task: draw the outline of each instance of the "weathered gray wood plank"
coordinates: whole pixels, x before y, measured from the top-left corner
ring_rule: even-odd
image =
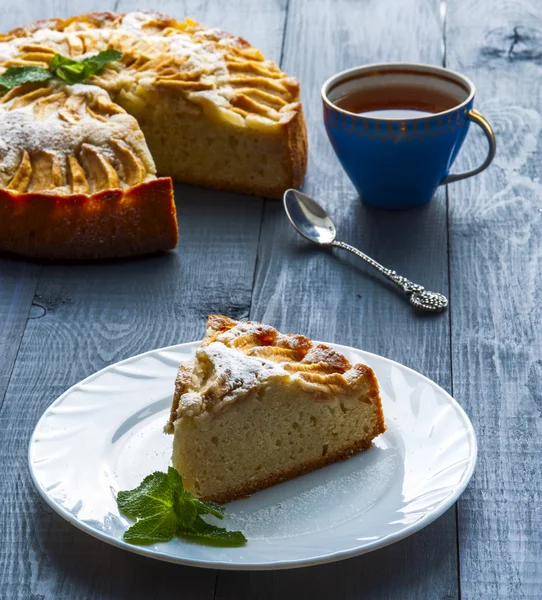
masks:
[[[446,210],[444,190],[440,191],[430,205],[422,209],[397,213],[370,210],[362,206],[338,163],[324,131],[321,113],[320,86],[335,71],[365,63],[395,60],[410,60],[442,64],[442,27],[438,2],[410,0],[402,3],[292,0],[289,6],[283,68],[300,79],[309,132],[309,173],[304,188],[324,203],[337,222],[341,239],[359,246],[375,258],[435,290],[448,293]],[[290,331],[307,333],[315,338],[353,345],[398,360],[436,380],[445,388],[450,390],[449,319],[447,314],[434,318],[416,317],[405,301],[353,259],[320,251],[297,237],[290,228],[279,204],[267,201],[259,251],[258,267],[251,316]],[[218,572],[217,599],[245,598],[264,600],[299,597],[318,599],[429,599],[458,597],[455,509],[450,511],[432,526],[410,538],[385,549],[341,563],[285,572],[249,573]]]
[[[181,244],[175,252],[135,260],[79,265],[44,265],[36,293],[37,314],[45,314],[28,322],[0,415],[0,431],[9,432],[0,439],[0,525],[4,542],[0,551],[0,597],[54,599],[163,598],[177,594],[181,587],[185,598],[212,599],[216,579],[213,571],[180,567],[138,557],[103,544],[76,530],[47,508],[34,491],[27,469],[27,447],[30,434],[41,413],[61,392],[89,374],[117,360],[153,348],[200,338],[209,312],[220,312],[241,318],[249,315],[262,210],[261,199],[176,185]],[[243,33],[272,57],[280,57],[284,3],[269,3],[264,14],[248,0],[235,3],[226,11],[211,1],[179,3],[164,0],[159,5],[146,5],[181,18],[187,14],[205,23]],[[1,6],[6,14],[13,12],[20,24],[49,16],[67,16],[77,10],[131,9],[122,2],[86,2],[75,7],[73,3],[49,1],[27,4],[11,0]],[[23,271],[20,285],[30,285]],[[249,24],[259,23],[253,31]],[[243,27],[236,27],[237,18]]]
[[[450,248],[452,298],[453,380],[454,394],[470,414],[479,438],[479,457],[474,479],[459,504],[459,527],[461,590],[463,600],[540,598],[542,583],[542,514],[539,507],[542,493],[542,330],[542,187],[540,183],[541,142],[542,50],[542,5],[536,0],[471,3],[467,0],[449,0],[447,22],[447,66],[468,74],[478,88],[478,106],[495,128],[499,146],[494,165],[481,176],[450,186]],[[463,165],[478,165],[486,150],[485,141],[470,133]]]
[[[0,407],[1,407],[15,360],[18,352],[31,306],[37,284],[37,280],[40,269],[39,265],[32,265],[21,261],[5,260],[0,256]]]

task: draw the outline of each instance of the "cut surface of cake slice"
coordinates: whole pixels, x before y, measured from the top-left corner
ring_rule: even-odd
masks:
[[[302,335],[282,334],[272,327],[256,322],[239,322],[223,316],[210,315],[206,335],[193,360],[181,364],[175,384],[175,392],[166,432],[174,434],[172,463],[182,476],[186,489],[201,499],[223,503],[249,495],[256,491],[311,471],[369,448],[374,438],[385,431],[378,383],[372,369],[362,364],[351,365],[343,355],[323,344],[316,344]]]

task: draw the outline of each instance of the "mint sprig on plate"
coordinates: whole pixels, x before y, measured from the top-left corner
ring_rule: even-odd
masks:
[[[169,467],[167,473],[155,472],[145,478],[139,486],[132,490],[119,492],[117,498],[118,509],[127,516],[138,520],[124,533],[123,540],[133,544],[142,545],[169,541],[176,535],[211,544],[225,546],[238,546],[247,542],[241,531],[230,531],[212,524],[202,519],[202,515],[211,515],[219,519],[223,519],[225,507],[214,503],[201,501],[184,489],[182,478],[174,468]]]
[[[26,83],[43,82],[56,76],[66,83],[71,85],[82,82],[100,72],[105,65],[118,60],[123,56],[122,52],[113,49],[109,49],[79,61],[58,54],[54,56],[48,68],[33,66],[11,66],[0,77],[0,89],[9,90]]]

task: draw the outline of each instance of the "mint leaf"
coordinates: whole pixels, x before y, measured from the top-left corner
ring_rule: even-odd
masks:
[[[167,477],[169,484],[172,489],[176,489],[179,492],[184,491],[184,487],[181,475],[179,473],[176,469],[170,466],[167,472]]]
[[[81,61],[83,64],[90,65],[93,71],[93,74],[99,71],[106,65],[112,62],[118,61],[123,57],[123,53],[117,50],[111,49],[103,51],[96,55],[86,58]]]
[[[45,81],[52,77],[51,72],[45,68],[34,66],[11,66],[0,77],[0,88],[4,88],[5,90],[9,90],[26,83],[39,82]]]
[[[214,545],[227,546],[237,546],[245,544],[248,541],[241,531],[230,531],[224,528],[217,527],[208,523],[198,516],[191,527],[187,528],[180,527],[177,531],[178,535],[185,537],[197,539],[199,541],[205,541]]]
[[[175,493],[176,497],[175,512],[179,526],[184,527],[191,527],[198,515],[197,508],[192,495],[185,491],[180,492],[182,493]]]
[[[178,519],[179,524],[186,527],[191,525],[198,514],[197,501],[193,495],[185,491],[181,476],[175,468],[169,466],[167,476],[169,485],[176,490],[175,497],[175,504],[174,509]]]
[[[58,67],[55,71],[55,75],[63,81],[71,85],[83,82],[84,80],[88,78],[87,71],[87,67],[82,63],[76,63],[74,64],[68,64]]]
[[[205,502],[194,498],[194,502],[197,509],[198,515],[210,514],[222,520],[224,518],[225,508],[224,506],[211,502]]]
[[[173,511],[166,511],[140,519],[124,533],[123,538],[126,541],[133,544],[142,545],[169,541],[175,536],[178,525],[176,517]]]
[[[77,64],[77,61],[69,57],[64,56],[59,54],[56,54],[51,61],[49,67],[52,71],[62,65],[68,65]]]
[[[246,543],[246,537],[239,531],[230,531],[210,524],[202,519],[201,515],[210,514],[222,520],[225,508],[219,504],[201,501],[183,488],[182,476],[170,466],[167,473],[155,472],[145,478],[136,489],[118,492],[117,501],[119,511],[138,521],[124,533],[124,541],[136,544],[147,544],[168,541],[176,534],[205,543],[224,546],[237,546]]]
[[[129,516],[135,518],[140,518],[147,517],[159,514],[165,511],[173,512],[174,500],[174,491],[170,485],[167,474],[160,472],[156,472],[146,477],[138,487],[132,490],[126,491],[119,491],[117,498],[117,503],[120,511]]]
[[[96,55],[88,57],[80,61],[75,60],[58,54],[54,56],[50,64],[50,67],[54,74],[65,82],[71,85],[80,83],[98,73],[105,65],[118,60],[123,56],[122,52],[112,49],[108,49]]]

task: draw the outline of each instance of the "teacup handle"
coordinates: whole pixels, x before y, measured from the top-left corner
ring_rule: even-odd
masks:
[[[468,116],[470,120],[482,128],[487,138],[489,146],[488,153],[484,162],[479,167],[463,173],[449,175],[442,181],[440,185],[446,184],[465,179],[472,176],[476,175],[486,169],[490,165],[494,158],[496,151],[496,140],[495,135],[488,121],[479,112],[472,108]]]

